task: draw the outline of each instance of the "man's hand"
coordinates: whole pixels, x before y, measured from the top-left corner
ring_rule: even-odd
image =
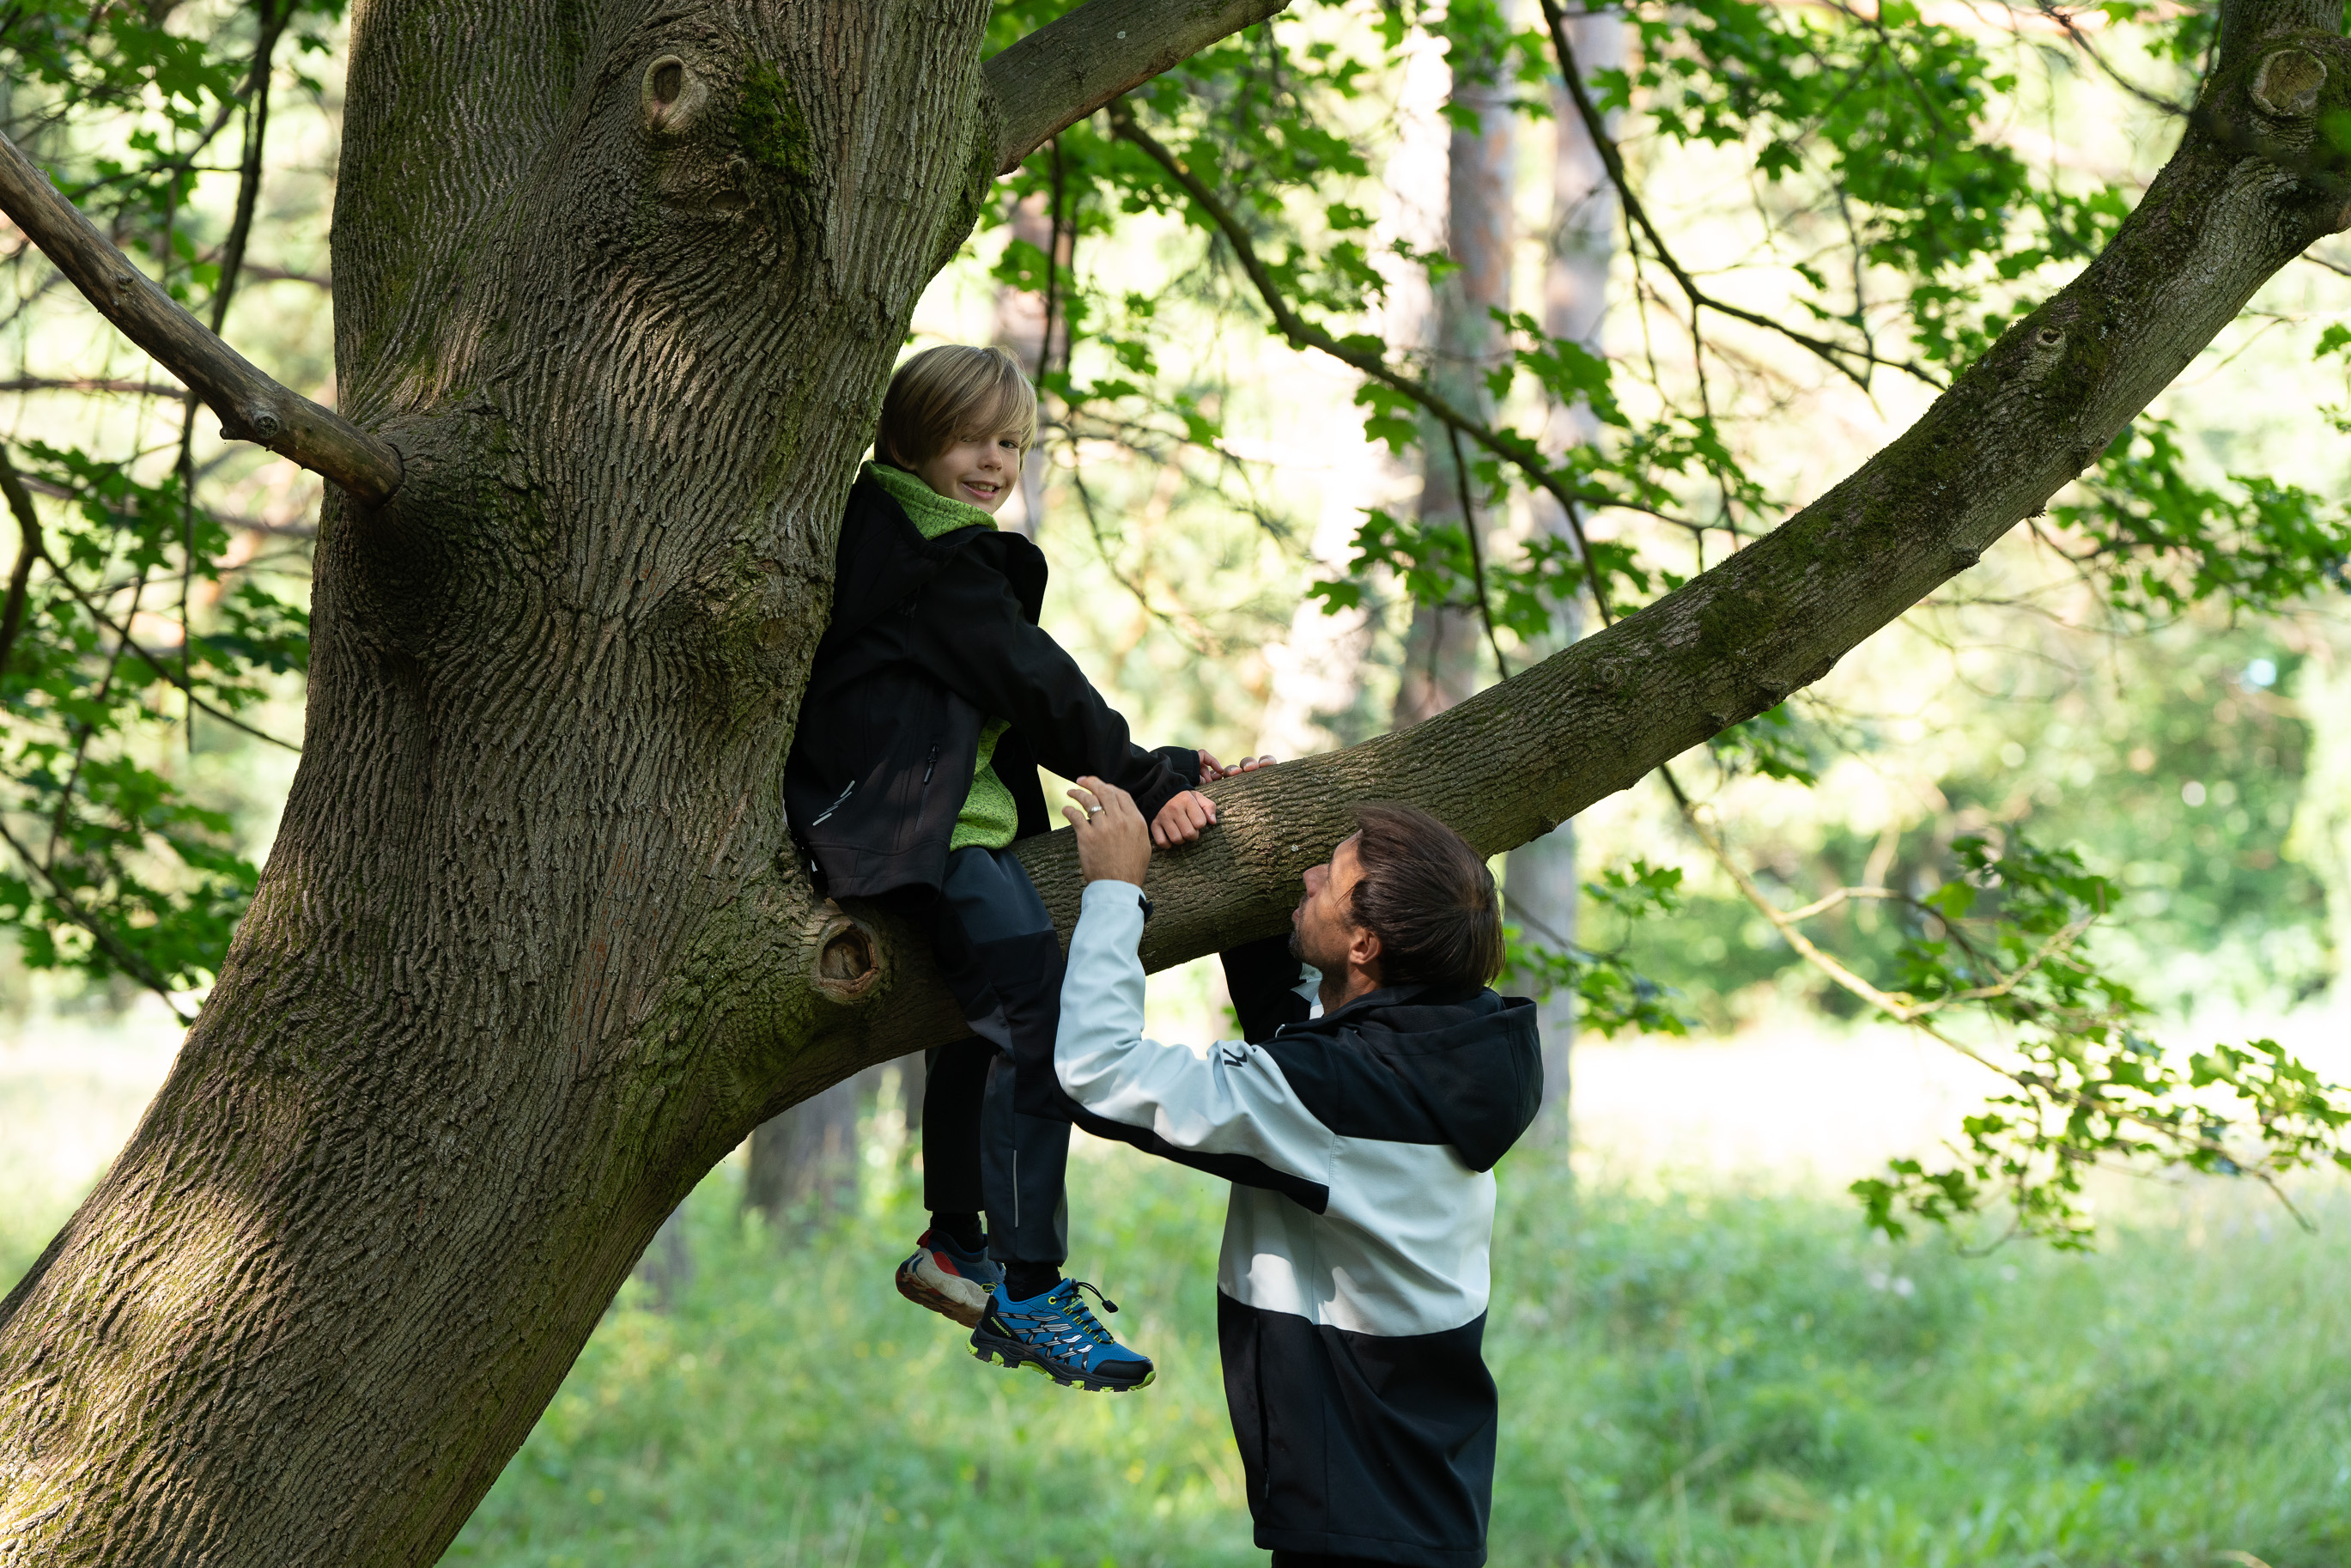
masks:
[[[1152,852],[1152,838],[1132,797],[1121,789],[1088,775],[1068,792],[1074,804],[1061,808],[1076,832],[1081,872],[1085,882],[1110,880],[1143,885]]]

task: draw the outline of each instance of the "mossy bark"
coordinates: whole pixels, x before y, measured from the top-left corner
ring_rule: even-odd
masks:
[[[777,780],[822,620],[838,510],[917,293],[961,238],[1011,137],[976,62],[986,0],[879,5],[374,0],[357,10],[335,237],[339,371],[345,412],[398,445],[405,476],[381,509],[328,508],[319,549],[307,749],[257,899],[171,1076],[115,1166],[0,1309],[0,1564],[411,1564],[434,1561],[537,1418],[632,1261],[692,1184],[759,1121],[861,1067],[946,1038],[954,1019],[912,932],[820,904],[791,867]],[[2275,1],[2230,14],[2225,79],[2109,254],[2007,336],[1911,432],[1788,525],[1664,601],[1423,726],[1222,787],[1224,826],[1155,868],[1147,960],[1164,966],[1280,926],[1298,874],[1345,831],[1348,801],[1381,795],[1423,801],[1490,851],[1517,844],[1812,679],[2043,504],[2344,204],[2326,169],[2285,169],[2262,151],[2298,133],[2250,106],[2246,58],[2287,38],[2330,68],[2314,113],[2339,112],[2351,70],[2325,5]],[[1065,921],[1077,889],[1065,840],[1023,852]]]

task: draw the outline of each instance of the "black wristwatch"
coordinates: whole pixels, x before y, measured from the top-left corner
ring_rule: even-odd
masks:
[[[1138,892],[1138,905],[1142,912],[1144,920],[1147,923],[1154,912],[1153,903],[1147,896]]]

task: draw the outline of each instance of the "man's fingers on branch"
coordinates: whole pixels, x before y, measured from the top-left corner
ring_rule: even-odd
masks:
[[[1076,834],[1081,872],[1087,881],[1117,880],[1141,885],[1147,872],[1152,843],[1140,812],[1129,793],[1089,775],[1068,792],[1074,804],[1062,808]]]

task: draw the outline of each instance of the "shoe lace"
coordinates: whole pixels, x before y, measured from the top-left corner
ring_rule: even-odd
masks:
[[[1098,1343],[1106,1345],[1114,1343],[1111,1334],[1093,1315],[1080,1294],[1081,1291],[1092,1292],[1106,1312],[1116,1313],[1120,1309],[1092,1284],[1084,1281],[1070,1280],[1053,1294],[1053,1299],[1077,1325]]]

